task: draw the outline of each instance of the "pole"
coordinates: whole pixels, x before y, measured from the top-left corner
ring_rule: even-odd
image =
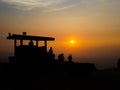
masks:
[[[16,58],[16,52],[17,40],[15,38],[14,43],[14,55]]]

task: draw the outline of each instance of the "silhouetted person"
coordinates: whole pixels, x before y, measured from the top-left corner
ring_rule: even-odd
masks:
[[[50,47],[49,52],[49,53],[53,54],[53,50],[52,47]]]
[[[62,62],[64,62],[64,54],[63,53],[61,54]]]
[[[71,53],[68,57],[68,61],[71,62],[72,62],[72,57]]]
[[[117,67],[120,71],[120,59],[119,57],[117,64]]]
[[[58,57],[58,61],[62,60],[61,59],[61,54],[59,54]]]
[[[32,39],[29,43],[29,46],[33,46],[34,45]]]
[[[64,54],[62,53],[63,54],[59,54],[58,57],[59,62],[64,62]]]
[[[48,59],[51,60],[55,60],[55,53],[54,55],[53,50],[51,46],[48,53]]]

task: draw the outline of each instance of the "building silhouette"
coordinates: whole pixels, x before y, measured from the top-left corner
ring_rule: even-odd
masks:
[[[47,62],[47,41],[53,41],[56,39],[51,37],[36,36],[26,35],[26,32],[23,32],[23,35],[13,34],[12,36],[9,32],[9,37],[8,35],[7,39],[12,40],[14,40],[14,56],[10,57],[9,60],[10,63],[13,63],[18,65],[19,64],[26,64],[24,65],[29,64],[37,64],[41,62]],[[39,42],[41,41],[44,41],[44,46],[39,46],[38,43]],[[26,41],[29,41],[28,45],[24,45],[25,40]],[[36,42],[35,46],[33,42],[34,41]],[[18,45],[18,40],[20,43],[20,45]]]

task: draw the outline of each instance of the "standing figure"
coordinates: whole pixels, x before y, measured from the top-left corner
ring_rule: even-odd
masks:
[[[68,61],[71,62],[72,62],[72,57],[71,53],[68,57]]]
[[[50,47],[49,52],[49,53],[53,54],[53,50],[52,47]]]
[[[60,63],[61,59],[61,54],[59,54],[58,56],[58,60]]]
[[[62,53],[63,54],[59,54],[58,57],[58,61],[60,62],[64,62],[64,54]]]
[[[51,60],[55,60],[55,53],[54,55],[53,50],[51,46],[48,53],[48,59]]]
[[[62,52],[61,57],[61,61],[64,62],[64,54]]]

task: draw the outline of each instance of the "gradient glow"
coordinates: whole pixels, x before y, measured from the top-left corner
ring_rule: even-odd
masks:
[[[73,40],[71,40],[70,43],[73,44],[76,42]]]
[[[26,31],[28,35],[29,34],[34,35],[51,36],[56,38],[56,42],[49,42],[49,47],[53,46],[54,51],[56,54],[56,58],[59,53],[64,53],[66,57],[70,54],[72,54],[75,62],[89,62],[96,63],[98,67],[108,67],[115,66],[117,60],[120,56],[120,0],[0,0],[0,41],[2,41],[2,43],[0,43],[0,59],[1,59],[8,56],[13,54],[13,42],[11,41],[6,40],[6,36],[7,36],[9,32],[14,33],[20,34],[24,31]],[[71,46],[69,41],[73,39],[76,42]]]

